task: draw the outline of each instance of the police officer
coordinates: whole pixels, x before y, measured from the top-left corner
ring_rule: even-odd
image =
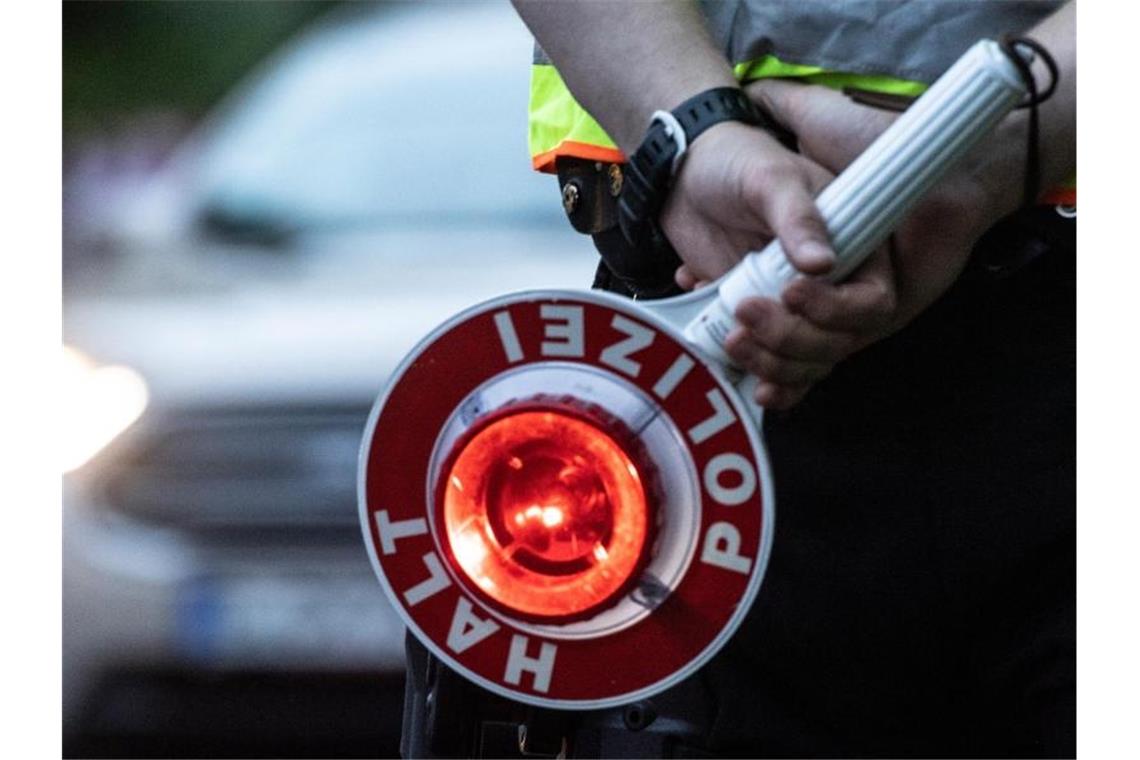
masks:
[[[884,247],[843,285],[803,278],[774,300],[751,299],[741,305],[726,347],[739,364],[760,378],[755,399],[770,410],[765,424],[780,510],[774,553],[759,598],[735,639],[702,673],[689,749],[720,755],[821,756],[1072,756],[1075,752],[1075,200],[1075,8],[1046,2],[847,2],[760,0],[716,3],[514,2],[539,43],[532,85],[531,142],[535,167],[559,173],[566,207],[576,228],[592,234],[603,258],[597,285],[638,297],[656,297],[707,283],[775,236],[803,274],[826,274],[835,259],[813,197],[892,121],[893,115],[978,39],[1015,31],[1039,41],[1056,63],[1057,90],[1036,111],[1016,111],[934,190]],[[716,114],[691,135],[682,161],[663,170],[640,153],[652,113],[697,104]],[[740,87],[758,108],[723,106]],[[1046,90],[1044,66],[1033,69]]]

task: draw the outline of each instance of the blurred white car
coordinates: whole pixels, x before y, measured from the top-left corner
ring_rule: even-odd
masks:
[[[507,4],[342,7],[261,69],[186,142],[168,165],[117,205],[102,209],[112,268],[87,282],[67,283],[64,340],[92,362],[80,375],[73,425],[98,452],[65,476],[64,629],[65,735],[105,740],[114,752],[198,751],[381,755],[398,737],[404,635],[369,566],[360,538],[355,497],[357,449],[368,409],[400,358],[430,329],[461,308],[512,289],[588,286],[595,262],[588,239],[574,234],[560,213],[557,184],[529,170],[524,133],[531,39]],[[106,364],[128,369],[100,374]]]

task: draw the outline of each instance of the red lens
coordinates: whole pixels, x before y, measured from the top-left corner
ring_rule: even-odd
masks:
[[[456,566],[488,597],[513,613],[544,618],[576,617],[605,603],[624,587],[639,565],[646,543],[649,523],[647,499],[639,471],[623,448],[604,429],[570,414],[553,411],[521,411],[492,421],[462,445],[447,476],[443,498],[444,531]]]

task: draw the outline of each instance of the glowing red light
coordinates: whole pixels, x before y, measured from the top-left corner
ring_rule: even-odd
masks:
[[[517,614],[547,618],[573,617],[602,605],[626,585],[637,568],[646,548],[649,520],[646,494],[638,468],[618,443],[599,427],[565,412],[527,410],[502,417],[478,431],[459,449],[444,483],[442,512],[446,537],[456,566],[487,596]]]

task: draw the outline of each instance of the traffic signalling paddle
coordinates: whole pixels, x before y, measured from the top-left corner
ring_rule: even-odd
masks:
[[[743,260],[714,286],[676,298],[641,303],[593,291],[538,291],[502,296],[457,314],[423,339],[397,369],[371,412],[360,454],[359,512],[366,546],[383,588],[413,634],[447,666],[496,694],[534,705],[571,709],[594,709],[622,704],[657,693],[693,673],[722,647],[745,616],[761,584],[774,534],[773,482],[760,431],[763,410],[750,401],[753,378],[740,377],[721,348],[741,299],[758,295],[776,298],[797,274],[777,241]],[[839,261],[828,277],[837,282],[858,267],[941,175],[1026,96],[1026,85],[1010,54],[1027,57],[1029,52],[983,39],[967,53],[816,198]]]

